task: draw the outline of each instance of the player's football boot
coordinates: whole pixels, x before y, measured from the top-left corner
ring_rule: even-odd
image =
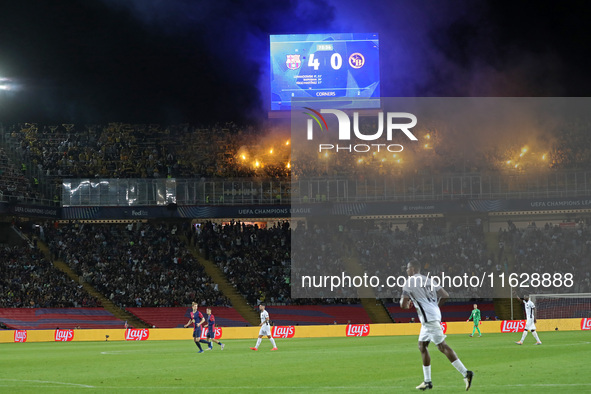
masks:
[[[533,345],[542,345],[542,342],[537,342]]]
[[[275,351],[279,349],[276,347],[275,347],[271,349],[271,351]]]
[[[258,351],[259,350],[255,347],[250,347],[250,349],[254,351]]]
[[[515,344],[521,345],[524,343],[522,341],[518,341],[514,343],[517,343]]]
[[[221,350],[224,350],[225,344],[221,344]]]
[[[471,371],[467,371],[466,374],[465,378],[464,376],[464,381],[466,385],[466,391],[468,391],[470,389],[472,381],[473,376],[473,372]]]
[[[422,382],[420,385],[416,386],[416,389],[423,391],[434,388],[433,387],[432,382]]]

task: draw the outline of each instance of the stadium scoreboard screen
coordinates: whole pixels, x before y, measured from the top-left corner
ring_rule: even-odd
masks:
[[[379,46],[378,33],[349,33],[345,34],[308,34],[270,35],[271,77],[271,111],[291,111],[291,99],[296,98],[324,98],[339,102],[341,108],[379,108],[380,85],[379,64]]]

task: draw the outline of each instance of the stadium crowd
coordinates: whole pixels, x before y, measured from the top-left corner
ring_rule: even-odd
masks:
[[[267,228],[263,228],[239,222],[232,222],[224,225],[207,222],[194,228],[194,242],[205,256],[216,263],[239,292],[253,305],[263,301],[273,304],[358,303],[358,294],[339,288],[332,292],[326,288],[302,288],[298,285],[294,291],[290,286],[292,278],[300,284],[301,274],[336,275],[350,271],[346,264],[351,259],[370,275],[405,275],[405,264],[414,257],[423,261],[427,270],[434,274],[444,271],[449,275],[478,275],[485,271],[500,270],[493,254],[487,251],[481,225],[459,226],[452,230],[445,230],[445,222],[426,218],[420,226],[417,222],[409,221],[405,230],[388,224],[381,226],[368,222],[353,221],[335,231],[325,225],[299,226],[291,231],[287,222]],[[472,288],[454,292],[453,298],[473,298],[479,296]],[[400,297],[399,290],[394,293],[379,288],[376,297],[383,298]]]
[[[248,177],[260,174],[267,176],[283,176],[272,165],[264,173],[255,171],[249,166],[238,166],[237,151],[257,141],[252,128],[241,128],[232,123],[207,127],[190,126],[186,124],[169,126],[164,128],[158,125],[134,125],[118,123],[110,123],[106,125],[87,125],[82,127],[71,124],[51,126],[28,123],[20,125],[12,125],[3,131],[9,136],[8,144],[14,146],[22,159],[32,163],[47,177],[68,178],[153,178]]]
[[[468,269],[471,274],[510,268],[523,271],[535,263],[543,271],[569,270],[586,279],[578,291],[589,291],[589,254],[591,247],[587,225],[572,229],[547,225],[542,228],[517,229],[513,226],[499,234],[504,248],[514,251],[514,267],[504,267],[493,251],[486,251],[481,226],[459,226],[451,230],[434,220],[426,220],[420,225],[410,221],[405,230],[389,226],[351,224],[335,239],[323,242],[324,227],[315,226],[295,230],[302,245],[290,245],[291,235],[288,223],[265,229],[236,222],[222,226],[207,222],[193,235],[194,243],[217,264],[249,302],[300,303],[313,301],[290,298],[290,261],[294,258],[306,265],[342,267],[344,255],[354,256],[371,272],[400,274],[407,259],[420,258],[432,272],[463,273]],[[2,127],[6,149],[0,151],[0,192],[11,198],[39,198],[38,181],[25,163],[30,163],[42,177],[55,183],[55,190],[59,189],[63,178],[162,178],[166,177],[211,178],[266,177],[272,179],[286,179],[291,175],[354,175],[360,180],[373,173],[386,176],[403,174],[397,158],[374,155],[363,161],[353,160],[336,161],[332,156],[311,155],[308,161],[300,158],[292,170],[289,164],[289,141],[274,144],[282,149],[266,150],[267,139],[253,128],[228,123],[204,127],[185,125],[170,126],[121,124],[76,126],[69,124],[54,126],[29,123]],[[80,275],[121,306],[185,305],[196,296],[211,305],[228,304],[187,251],[168,225],[136,223],[131,229],[124,225],[72,224],[56,228],[46,226],[46,236],[54,255],[65,260]],[[429,144],[412,148],[415,159],[422,158],[420,172],[499,170],[508,157],[518,153],[514,147],[482,155],[479,162],[451,154],[450,146],[439,132],[431,131]],[[548,167],[559,169],[587,168],[591,163],[591,133],[584,133],[590,125],[579,125],[559,134],[549,152]],[[254,165],[252,159],[258,155],[268,161],[265,165]],[[6,150],[13,151],[22,161],[20,169]],[[352,302],[345,294],[336,294],[339,302]],[[322,249],[323,256],[313,256],[308,251]]]
[[[351,155],[337,158],[330,151],[323,154],[299,150],[292,163],[290,140],[279,136],[288,134],[272,130],[262,131],[252,126],[242,126],[232,123],[198,126],[183,124],[163,127],[159,125],[112,123],[104,125],[46,125],[27,123],[1,127],[5,148],[15,152],[14,159],[29,167],[28,178],[31,184],[35,175],[42,184],[53,183],[50,199],[59,194],[59,188],[64,178],[234,178],[251,178],[286,179],[292,176],[344,176],[357,178],[454,173],[497,173],[522,174],[543,169],[583,170],[591,166],[591,155],[586,147],[591,145],[591,135],[588,124],[573,124],[556,132],[550,146],[517,146],[514,140],[502,141],[484,151],[458,154],[456,145],[434,126],[419,132],[424,143],[405,146],[405,155],[380,152],[362,157]],[[7,172],[6,176],[0,173],[0,181],[13,175]],[[369,121],[369,130],[377,127]],[[21,195],[32,191],[18,190]]]
[[[468,226],[464,225],[447,228],[447,223],[442,219],[434,219],[426,218],[421,221],[409,220],[404,227],[387,222],[352,220],[336,226],[328,224],[315,226],[312,231],[301,233],[293,238],[292,258],[295,277],[299,284],[303,275],[313,275],[318,278],[328,275],[342,277],[343,272],[349,276],[365,274],[369,277],[376,276],[383,285],[388,277],[406,277],[406,264],[415,258],[421,262],[425,274],[436,275],[443,273],[448,276],[478,275],[486,271],[500,270],[501,266],[495,263],[495,256],[487,250],[481,222]],[[374,286],[371,292],[364,295],[383,299],[400,297],[401,289],[396,286]],[[485,292],[478,293],[474,288],[459,288],[448,289],[452,298],[459,299],[467,299],[491,296]],[[350,288],[342,294],[332,293],[332,296],[350,297],[357,292],[356,288]],[[327,289],[309,289],[317,297],[319,293]]]
[[[447,228],[446,220],[426,218],[421,221],[408,221],[405,229],[401,230],[396,226],[386,223],[382,224],[370,221],[360,224],[346,232],[345,250],[357,256],[365,272],[379,277],[406,275],[406,264],[413,259],[419,260],[423,267],[423,273],[433,275],[461,276],[465,274],[479,276],[483,273],[500,269],[491,253],[487,250],[481,222],[469,226],[463,225]],[[476,298],[491,296],[472,288],[447,288],[452,298]],[[382,298],[395,298],[400,296],[400,289],[396,288],[391,291],[387,288],[377,287],[378,296]]]
[[[235,286],[251,305],[255,305],[260,302],[277,303],[285,303],[290,301],[290,229],[288,221],[263,230],[256,225],[249,225],[239,222],[234,222],[224,225],[217,225],[209,221],[195,228],[194,242],[207,259],[215,262],[224,273],[231,284]]]
[[[34,199],[39,199],[40,195],[39,190],[35,190],[36,183],[34,183],[39,181],[35,179],[32,185],[31,181],[25,176],[22,166],[19,170],[16,166],[13,161],[9,158],[4,149],[0,146],[0,201],[17,201]]]
[[[179,237],[180,232],[188,234],[188,241],[198,247],[203,255],[217,264],[229,280],[252,306],[262,302],[273,304],[343,304],[358,303],[360,299],[341,289],[331,293],[326,289],[303,289],[292,296],[290,284],[292,279],[292,261],[298,261],[294,265],[293,280],[299,280],[301,272],[328,274],[333,270],[347,270],[347,260],[356,262],[369,275],[405,275],[406,262],[415,258],[421,261],[424,269],[434,275],[444,272],[448,275],[478,275],[491,271],[530,272],[529,267],[536,267],[536,272],[571,272],[577,276],[575,292],[589,292],[591,243],[588,226],[581,222],[571,227],[548,224],[542,227],[518,228],[510,222],[508,229],[499,231],[500,251],[487,250],[481,223],[451,227],[442,219],[425,219],[421,222],[410,220],[405,227],[377,221],[350,221],[329,232],[330,225],[297,226],[293,231],[287,221],[265,228],[234,221],[223,225],[209,222],[185,228],[180,224],[156,223],[100,224],[76,223],[42,226],[41,238],[47,242],[54,258],[64,260],[76,273],[119,306],[183,306],[198,298],[205,305],[228,305],[229,301],[220,293]],[[97,306],[97,302],[43,258],[35,247],[5,247],[1,251],[2,264],[1,307]],[[449,289],[453,299],[479,298],[484,295],[471,290]],[[398,298],[399,291],[377,288],[377,298]],[[515,256],[507,262],[508,251]]]
[[[507,230],[501,229],[499,235],[501,245],[505,251],[511,251],[512,256],[504,255],[505,263],[510,271],[516,273],[538,274],[549,273],[553,275],[557,273],[572,273],[574,277],[574,286],[570,288],[549,286],[541,288],[539,292],[555,292],[586,293],[591,292],[591,233],[587,224],[583,221],[576,220],[571,222],[559,224],[545,223],[543,227],[538,227],[533,221],[526,228],[519,228],[509,221]]]
[[[217,287],[178,237],[181,230],[175,225],[136,222],[127,224],[98,224],[72,223],[56,226],[46,226],[44,230],[46,240],[54,258],[63,260],[80,276],[117,305],[125,307],[185,306],[198,299],[205,305],[217,306],[229,305],[229,301],[218,291]]]
[[[39,249],[27,244],[22,246],[0,246],[0,308],[38,308],[71,307],[95,307],[100,306],[100,302],[84,291],[81,285],[73,281],[64,273],[56,269],[43,255]]]

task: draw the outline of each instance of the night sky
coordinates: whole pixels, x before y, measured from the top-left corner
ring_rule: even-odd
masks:
[[[116,121],[138,123],[178,123],[207,124],[218,121],[258,122],[265,118],[268,108],[269,73],[268,34],[354,32],[378,32],[380,36],[381,92],[383,97],[398,96],[588,96],[591,90],[589,49],[591,45],[590,4],[586,2],[433,1],[323,0],[307,1],[255,0],[251,1],[147,0],[3,0],[0,6],[0,78],[10,78],[11,91],[0,90],[0,122],[101,123]]]

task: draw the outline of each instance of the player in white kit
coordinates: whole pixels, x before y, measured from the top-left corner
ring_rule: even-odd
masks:
[[[474,372],[467,370],[454,351],[445,341],[446,336],[441,326],[441,312],[439,307],[449,298],[449,294],[441,287],[432,285],[431,278],[420,274],[421,265],[419,261],[413,260],[407,264],[408,278],[401,297],[400,304],[402,309],[409,309],[413,304],[418,314],[421,324],[418,344],[423,363],[424,381],[416,389],[422,390],[433,389],[431,378],[431,360],[427,345],[432,341],[462,375],[464,379],[466,391],[470,389]]]
[[[255,346],[250,348],[252,350],[257,351],[262,339],[265,335],[269,338],[273,346],[272,351],[278,350],[274,339],[272,336],[270,322],[269,317],[269,313],[265,309],[265,305],[260,303],[259,307],[260,311],[260,318],[261,320],[259,334],[257,342]]]
[[[518,300],[524,304],[526,317],[526,323],[522,338],[515,344],[522,345],[527,335],[528,331],[530,331],[536,340],[535,345],[541,345],[542,343],[539,338],[537,333],[535,324],[537,320],[535,317],[535,304],[531,301],[527,295],[522,299],[515,295]]]

